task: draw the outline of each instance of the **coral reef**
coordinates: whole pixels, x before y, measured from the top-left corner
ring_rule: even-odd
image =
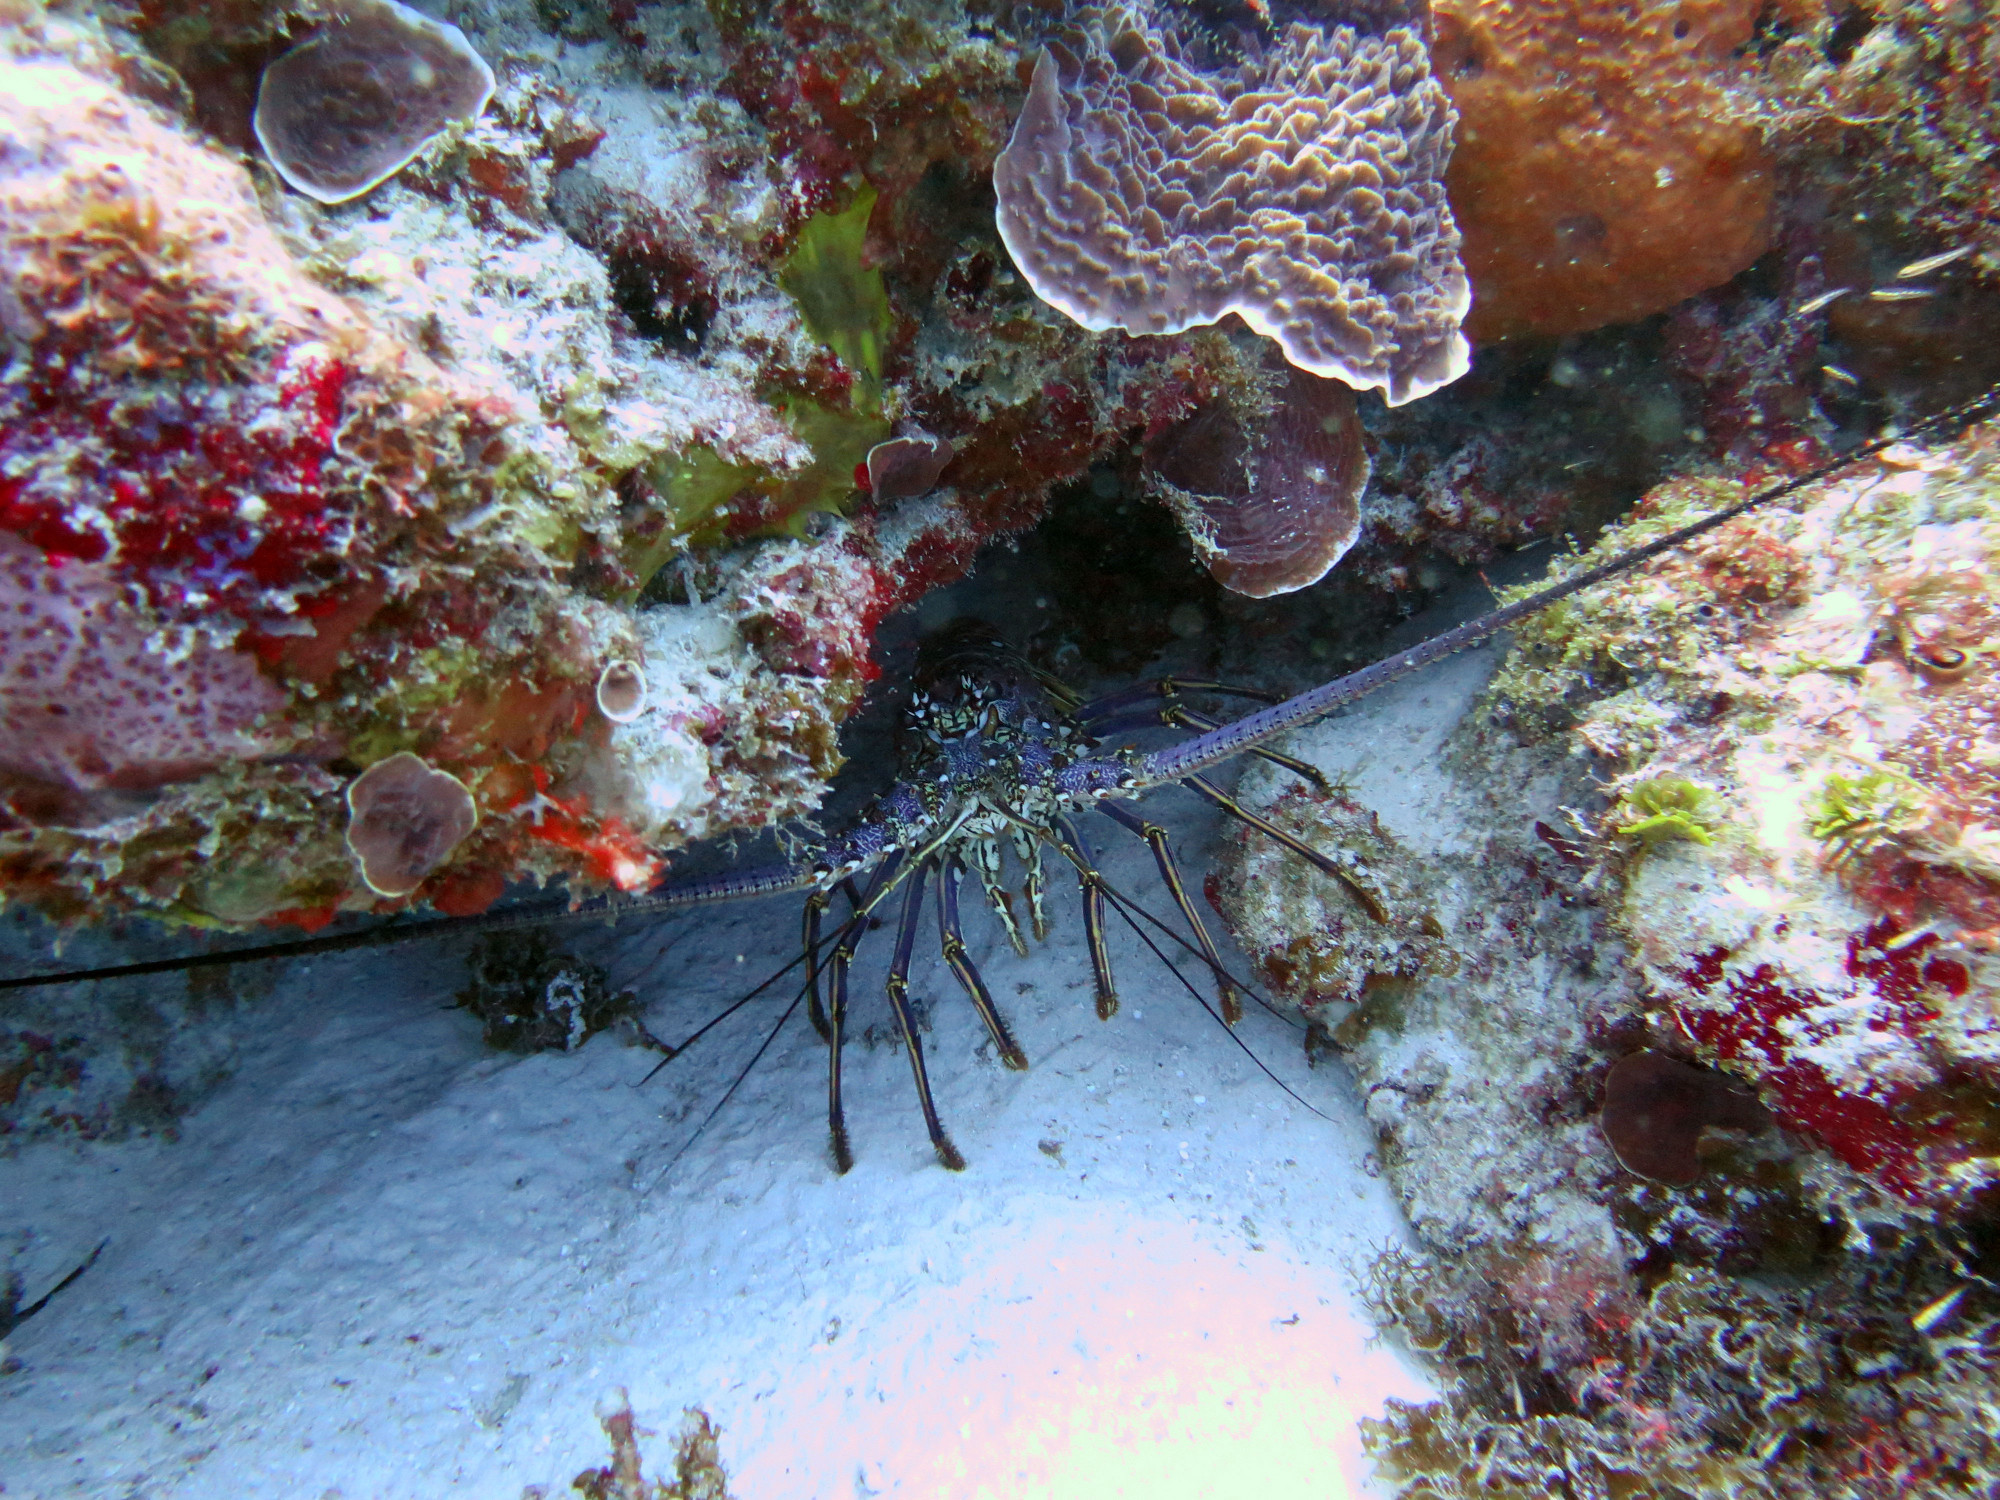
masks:
[[[1886,0],[1842,17],[1819,64],[1801,67],[1798,87],[1811,103],[1823,106],[1790,126],[1816,133],[1837,126],[1839,165],[1822,174],[1889,223],[1901,246],[1971,247],[1976,269],[1989,277],[2000,272],[2000,240],[1996,240],[1996,207],[2000,207],[2000,166],[1995,165],[1995,146],[2000,143],[2000,86],[1994,81],[2000,57],[2000,28],[1989,8],[1973,5],[1933,5],[1920,0]]]
[[[1625,868],[1618,919],[1672,1026],[1750,1080],[1789,1128],[1814,1135],[1850,1169],[1893,1201],[1957,1200],[1984,1182],[1991,1061],[1985,1016],[2000,870],[1986,852],[1993,816],[1992,681],[1980,656],[1995,607],[1986,581],[1999,540],[1993,432],[1984,428],[1951,453],[1893,449],[1884,463],[1816,490],[1802,505],[1734,526],[1710,547],[1652,568],[1630,588],[1579,602],[1529,626],[1497,690],[1526,721],[1565,722],[1613,776],[1605,828],[1643,838],[1701,807],[1700,838],[1653,842]],[[1670,485],[1599,546],[1623,545],[1708,499],[1703,486]],[[1660,788],[1680,788],[1668,809]]]
[[[1363,389],[1381,389],[1392,405],[1414,400],[1464,374],[1470,351],[1458,329],[1470,298],[1441,176],[1451,136],[1452,112],[1430,74],[1421,4],[1355,14],[1355,24],[1291,23],[1261,45],[1242,45],[1239,60],[1203,63],[1136,7],[1085,10],[1068,36],[1041,51],[1013,138],[994,166],[1000,228],[1010,253],[1039,295],[1088,328],[1160,334],[1213,323],[1232,313],[1275,340],[1294,366]]]
[[[643,884],[688,840],[810,813],[839,759],[835,731],[875,672],[870,643],[883,617],[965,571],[981,542],[1033,522],[1052,487],[1163,443],[1204,411],[1270,450],[1208,496],[1229,499],[1338,458],[1325,527],[1280,581],[1301,580],[1347,545],[1365,456],[1358,419],[1326,398],[1330,435],[1275,427],[1263,342],[1240,329],[1151,338],[1095,337],[1050,310],[1007,268],[986,183],[1028,73],[1019,36],[943,4],[893,28],[882,11],[795,1],[764,15],[689,10],[682,24],[579,5],[555,19],[521,0],[460,21],[497,76],[487,110],[349,203],[283,192],[254,151],[249,85],[299,41],[276,8],[209,13],[158,0],[115,25],[30,11],[8,40],[10,129],[26,151],[5,202],[0,522],[10,597],[26,599],[37,647],[10,664],[0,856],[10,894],[66,919],[136,909],[191,922],[323,921],[339,910],[418,902],[473,912],[522,879]],[[343,840],[350,782],[397,754],[414,755],[471,791],[478,821],[421,879],[369,886]],[[1290,494],[1244,533],[1269,542],[1289,527]],[[552,48],[551,23],[591,46]]]
[[[1032,523],[1054,486],[1084,479],[1176,502],[1218,576],[1254,595],[1300,585],[1348,551],[1355,575],[1393,592],[1428,586],[1427,546],[1473,561],[1636,489],[1683,440],[1685,392],[1599,395],[1609,358],[1539,411],[1512,400],[1519,373],[1498,367],[1463,408],[1413,422],[1266,363],[1267,342],[1236,326],[1164,336],[1093,335],[1051,309],[1008,267],[986,182],[1031,71],[1034,18],[980,19],[942,2],[909,12],[793,0],[766,13],[508,5],[460,21],[498,79],[487,112],[351,203],[327,206],[278,189],[254,154],[247,86],[298,40],[261,7],[186,20],[177,0],[156,0],[120,29],[36,16],[9,43],[26,80],[67,68],[84,82],[16,131],[58,153],[91,141],[132,159],[130,232],[89,205],[125,200],[80,168],[39,167],[8,207],[5,413],[7,578],[43,612],[60,608],[93,644],[1,686],[25,711],[10,721],[0,853],[12,892],[62,916],[138,907],[188,921],[322,920],[338,909],[418,900],[470,912],[522,879],[644,883],[687,840],[809,813],[838,761],[835,730],[875,671],[869,648],[882,618],[964,571],[981,542]],[[473,791],[479,824],[406,894],[371,890],[343,845],[348,782],[396,753],[415,754]],[[1378,103],[1430,119],[1444,107],[1413,61]],[[128,662],[145,642],[172,658],[156,686]],[[1293,56],[1285,17],[1243,58]],[[618,662],[644,678],[644,697],[598,691]],[[82,100],[114,100],[124,123],[71,119]],[[1171,64],[1234,90],[1211,55]],[[164,739],[145,704],[188,704]],[[1625,401],[1619,423],[1570,422]]]
[[[1581,1287],[1539,1287],[1526,1317],[1513,1316],[1480,1288],[1480,1278],[1512,1269],[1421,1264],[1393,1256],[1378,1265],[1372,1294],[1378,1311],[1457,1376],[1444,1400],[1421,1406],[1392,1402],[1384,1419],[1363,1424],[1385,1474],[1404,1496],[1539,1496],[1552,1492],[1637,1496],[1838,1496],[1845,1500],[1912,1494],[1981,1494],[1989,1490],[2000,1461],[1987,1406],[2000,1330],[1987,1313],[1934,1340],[1911,1326],[1907,1312],[1940,1283],[1918,1244],[1901,1244],[1876,1257],[1844,1256],[1837,1271],[1794,1286],[1679,1267],[1642,1297],[1578,1297]],[[1553,1361],[1537,1324],[1564,1315],[1582,1337]]]

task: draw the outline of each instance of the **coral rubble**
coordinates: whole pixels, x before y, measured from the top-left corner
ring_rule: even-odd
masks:
[[[651,1433],[639,1425],[626,1394],[621,1389],[615,1409],[600,1416],[601,1425],[613,1448],[612,1463],[579,1472],[567,1488],[589,1500],[729,1500],[728,1480],[719,1455],[720,1431],[705,1411],[695,1407],[684,1410],[673,1459],[674,1478],[648,1479],[637,1438]],[[548,1500],[549,1491],[542,1485],[530,1485],[524,1493],[524,1500]]]

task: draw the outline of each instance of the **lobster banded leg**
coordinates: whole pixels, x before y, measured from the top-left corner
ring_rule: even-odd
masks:
[[[987,898],[1018,956],[1026,958],[1029,951],[1013,910],[1011,895],[1004,886],[1003,879],[1001,846],[997,838],[988,836],[974,840],[972,846],[973,864]]]
[[[1159,872],[1196,939],[1204,959],[1215,976],[1223,1019],[1232,1026],[1241,1020],[1243,1010],[1241,992],[1223,967],[1220,956],[1187,891],[1172,850],[1168,833],[1163,827],[1135,815],[1112,801],[1100,801],[1097,805],[1100,811],[1145,840],[1152,849]]]
[[[907,981],[926,878],[937,868],[935,857],[914,867],[908,877],[893,956],[886,985],[889,1002],[905,1044],[928,1133],[941,1164],[951,1171],[963,1171],[966,1163],[941,1125],[928,1080],[921,1040],[908,999]]]
[[[802,922],[802,943],[807,969],[806,981],[808,1017],[816,1033],[826,1042],[831,1042],[831,1027],[821,1001],[820,972],[821,922],[831,900],[829,892],[815,889],[804,903]]]
[[[831,1150],[837,1172],[843,1175],[853,1167],[853,1156],[845,1125],[842,1095],[842,1056],[848,973],[860,939],[868,927],[867,911],[886,884],[892,880],[902,856],[893,854],[876,867],[865,895],[858,895],[850,883],[846,884],[847,894],[856,909],[841,933],[827,964],[828,998],[828,1125]]]
[[[1093,850],[1078,824],[1065,815],[1057,821],[1058,830],[1076,855],[1086,940],[1091,962],[1096,993],[1096,1011],[1100,1020],[1109,1020],[1119,1008],[1105,937],[1105,898],[1101,875],[1096,868]]]
[[[1032,832],[1024,827],[1016,827],[1014,834],[1014,849],[1025,871],[1023,890],[1028,906],[1032,933],[1037,942],[1046,942],[1048,935],[1048,925],[1044,897],[1045,889],[1040,844]]]
[[[1377,923],[1387,924],[1389,915],[1376,895],[1358,882],[1350,872],[1323,853],[1242,806],[1201,775],[1192,775],[1182,779],[1183,784],[1220,808],[1340,882]]]
[[[937,888],[937,910],[943,956],[987,1028],[1006,1067],[1025,1071],[1028,1061],[968,954],[962,936],[958,895],[965,869],[961,859],[944,860]]]

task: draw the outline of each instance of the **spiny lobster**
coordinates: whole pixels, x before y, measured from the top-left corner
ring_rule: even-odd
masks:
[[[1241,1014],[1242,987],[1229,975],[1182,879],[1165,830],[1123,805],[1165,785],[1179,783],[1349,886],[1364,908],[1377,909],[1339,864],[1239,805],[1204,774],[1233,757],[1251,753],[1313,780],[1318,771],[1269,748],[1269,742],[1566,599],[1912,437],[1937,433],[2000,411],[1999,387],[1615,556],[1348,675],[1224,724],[1188,706],[1185,694],[1262,695],[1212,682],[1162,680],[1088,700],[1028,663],[989,626],[967,620],[938,634],[922,650],[906,724],[907,748],[900,777],[852,827],[802,856],[754,869],[663,883],[648,893],[571,902],[557,894],[472,918],[421,920],[343,934],[109,967],[0,979],[0,989],[170,971],[401,941],[439,931],[530,925],[575,917],[627,917],[708,902],[788,892],[806,892],[800,957],[737,1006],[803,962],[806,979],[786,1018],[802,1003],[829,1048],[828,1113],[833,1160],[842,1173],[853,1165],[840,1089],[848,977],[861,938],[893,894],[901,897],[886,988],[932,1144],[947,1169],[964,1168],[933,1100],[907,982],[925,891],[933,888],[943,957],[985,1024],[1005,1066],[1025,1069],[1028,1061],[967,952],[961,929],[960,893],[973,874],[1014,947],[1025,955],[1027,940],[1002,872],[1009,846],[1022,866],[1027,928],[1038,941],[1046,935],[1043,857],[1050,852],[1076,871],[1099,1016],[1108,1018],[1118,1006],[1106,941],[1106,903],[1145,917],[1099,873],[1082,814],[1094,810],[1146,842],[1194,941],[1171,936],[1214,974],[1225,1022]],[[1150,725],[1193,731],[1163,749],[1106,748],[1105,738]],[[829,935],[826,919],[838,895],[849,913]],[[667,1051],[670,1060],[709,1028]]]

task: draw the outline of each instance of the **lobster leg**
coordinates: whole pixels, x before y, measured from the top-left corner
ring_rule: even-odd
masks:
[[[807,968],[807,1004],[809,1020],[823,1041],[831,1041],[831,1027],[821,1002],[820,971],[821,920],[830,903],[830,896],[826,891],[814,890],[804,903],[802,942]]]
[[[857,896],[850,884],[848,894],[856,909],[840,936],[827,965],[828,997],[828,1119],[831,1148],[837,1172],[843,1175],[853,1167],[853,1157],[845,1125],[842,1097],[842,1056],[848,973],[861,937],[868,927],[867,909],[887,881],[892,879],[901,856],[891,856],[876,867],[865,895]]]
[[[1386,924],[1390,917],[1378,897],[1355,879],[1352,873],[1325,854],[1245,808],[1202,776],[1193,775],[1182,779],[1182,783],[1233,816],[1340,882],[1376,922]]]
[[[1011,895],[1003,883],[1001,846],[995,837],[978,838],[972,845],[972,859],[986,896],[1018,956],[1027,958],[1029,950],[1013,910]]]
[[[1119,1003],[1113,979],[1105,936],[1105,897],[1101,877],[1096,869],[1093,851],[1081,829],[1070,817],[1058,819],[1058,830],[1074,852],[1077,864],[1086,938],[1095,983],[1097,1015],[1102,1020],[1107,1020],[1117,1013]]]
[[[958,896],[965,870],[962,862],[954,858],[943,862],[937,890],[937,906],[943,956],[987,1027],[1005,1066],[1024,1071],[1029,1063],[967,953],[962,937]]]
[[[935,857],[913,868],[908,877],[894,955],[890,967],[886,985],[889,1002],[905,1044],[928,1133],[941,1163],[949,1170],[962,1171],[966,1163],[947,1135],[938,1116],[927,1075],[920,1036],[907,998],[907,974],[912,955],[926,877],[936,866]]]
[[[1216,979],[1223,1018],[1230,1025],[1236,1024],[1242,1017],[1242,998],[1239,989],[1226,973],[1217,950],[1186,890],[1165,829],[1128,811],[1116,803],[1100,800],[1098,809],[1145,840],[1152,849],[1161,876],[1194,934],[1204,958]]]
[[[1029,910],[1031,929],[1037,942],[1045,942],[1048,936],[1047,916],[1044,901],[1044,878],[1041,860],[1041,847],[1034,835],[1024,828],[1017,827],[1014,834],[1014,848],[1025,872],[1023,889]]]

